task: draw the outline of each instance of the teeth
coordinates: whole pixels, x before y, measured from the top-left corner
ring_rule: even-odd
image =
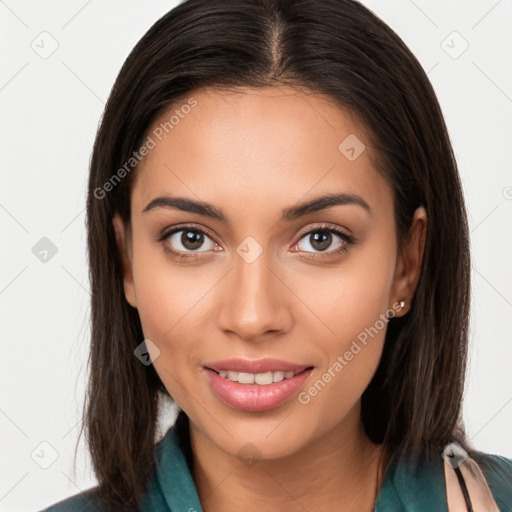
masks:
[[[250,384],[254,383],[255,378],[254,374],[240,372],[239,374],[238,372],[238,382],[244,384]]]
[[[273,372],[273,382],[278,382],[282,381],[285,377],[285,372],[281,371],[277,371]]]
[[[285,372],[283,371],[268,372],[255,374],[243,372],[229,371],[219,370],[219,375],[232,381],[241,383],[242,384],[251,384],[255,383],[261,385],[268,385],[273,383],[282,381],[283,379],[292,378],[296,373],[292,371]]]

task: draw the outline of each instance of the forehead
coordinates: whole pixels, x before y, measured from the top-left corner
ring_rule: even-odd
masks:
[[[247,212],[252,206],[268,210],[270,205],[282,206],[322,194],[343,192],[361,195],[376,209],[390,207],[391,192],[387,183],[374,167],[372,150],[363,126],[355,117],[326,97],[307,91],[287,87],[269,88],[260,89],[244,88],[236,90],[197,90],[167,110],[155,120],[147,134],[155,144],[137,168],[132,194],[133,211],[141,211],[150,200],[161,194],[179,194],[221,205],[225,202]]]

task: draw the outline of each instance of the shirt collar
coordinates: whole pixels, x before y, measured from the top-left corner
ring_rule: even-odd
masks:
[[[196,486],[189,469],[185,458],[180,446],[175,427],[172,427],[166,434],[157,446],[157,476],[162,492],[169,507],[172,512],[203,512],[197,492]]]

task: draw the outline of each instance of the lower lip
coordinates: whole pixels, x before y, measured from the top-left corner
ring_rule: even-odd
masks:
[[[299,373],[292,378],[285,379],[279,382],[267,385],[251,384],[241,384],[220,376],[215,371],[205,368],[211,385],[213,389],[224,402],[237,409],[247,411],[262,411],[274,408],[280,405],[286,400],[299,390],[311,373],[312,368],[307,369]]]

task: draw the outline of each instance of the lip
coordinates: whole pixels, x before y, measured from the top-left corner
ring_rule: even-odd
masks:
[[[233,371],[251,373],[265,373],[271,371],[292,371],[296,373],[300,372],[313,365],[306,365],[293,363],[282,360],[270,358],[265,358],[257,360],[251,360],[240,358],[234,358],[230,359],[203,364],[205,368],[219,372],[220,370],[229,371],[229,370]]]
[[[208,368],[203,368],[213,390],[226,404],[236,409],[251,412],[264,411],[278,407],[297,393],[304,384],[313,370],[313,367],[306,367],[306,369],[296,374],[294,377],[285,379],[281,381],[267,385],[251,384],[242,384],[230,380],[221,376],[213,370]]]

